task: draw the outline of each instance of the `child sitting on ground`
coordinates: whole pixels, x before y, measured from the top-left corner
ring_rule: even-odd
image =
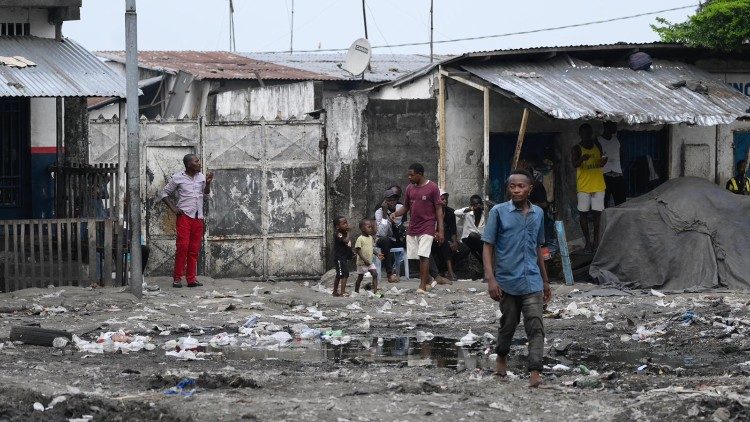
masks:
[[[362,234],[357,239],[354,247],[357,257],[357,270],[358,276],[355,285],[355,292],[359,293],[361,283],[366,272],[370,273],[373,279],[372,284],[372,289],[373,293],[377,293],[377,289],[378,275],[375,266],[372,261],[375,252],[373,235],[375,234],[375,226],[372,220],[366,219],[362,219],[358,225]],[[378,259],[383,260],[383,255],[378,253]]]
[[[346,218],[342,216],[336,216],[333,220],[333,224],[335,229],[334,236],[334,262],[336,273],[333,290],[333,296],[344,296],[349,275],[349,261],[353,256],[349,234],[349,224]],[[339,285],[341,286],[339,292]]]

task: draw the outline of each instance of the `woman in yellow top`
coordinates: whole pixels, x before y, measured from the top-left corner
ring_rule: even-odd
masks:
[[[600,215],[604,208],[604,202],[606,186],[604,180],[603,167],[607,161],[607,157],[602,154],[602,147],[593,136],[593,128],[588,124],[582,124],[579,129],[579,135],[582,141],[572,148],[571,156],[573,165],[576,169],[576,179],[578,203],[577,208],[580,213],[579,219],[586,243],[584,252],[591,253],[597,249],[599,239]],[[589,217],[591,217],[594,226],[593,231],[593,243],[590,236],[588,224]]]

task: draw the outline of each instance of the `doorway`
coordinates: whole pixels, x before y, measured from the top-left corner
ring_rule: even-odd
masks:
[[[512,161],[517,142],[518,133],[491,133],[490,138],[489,195],[491,201],[498,203],[505,201],[505,183],[511,171]],[[553,147],[554,133],[535,133],[526,135],[520,157],[529,159],[539,164],[546,159],[550,159],[554,157]]]
[[[627,182],[627,197],[632,198],[648,192],[667,180],[668,152],[668,134],[667,129],[655,131],[630,131],[624,130],[618,131],[617,136],[621,145],[621,163],[624,177]]]
[[[30,173],[29,98],[0,98],[0,220],[7,219],[21,219],[31,217],[31,192]]]
[[[733,134],[733,149],[734,149],[732,165],[732,174],[736,173],[736,167],[737,163],[741,160],[746,160],[750,149],[750,131],[735,131]]]

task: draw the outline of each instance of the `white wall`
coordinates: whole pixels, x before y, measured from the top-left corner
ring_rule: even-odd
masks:
[[[9,8],[0,8],[0,20],[3,22],[26,23],[30,23],[30,29],[31,35],[46,38],[54,38],[55,34],[54,25],[50,24],[47,19],[48,13],[46,9]]]
[[[433,74],[418,79],[413,82],[395,88],[390,85],[385,85],[372,91],[370,98],[375,99],[393,100],[404,99],[427,99],[436,97],[437,83],[436,73],[434,71]]]
[[[31,147],[56,147],[56,98],[30,98],[30,141]]]

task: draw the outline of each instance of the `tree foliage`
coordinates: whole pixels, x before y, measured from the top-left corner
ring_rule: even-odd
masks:
[[[658,34],[663,42],[680,43],[729,51],[735,50],[744,44],[750,43],[750,0],[709,0],[699,5],[695,15],[691,16],[687,21],[680,23],[672,23],[663,18],[657,18],[657,24],[650,27]]]

